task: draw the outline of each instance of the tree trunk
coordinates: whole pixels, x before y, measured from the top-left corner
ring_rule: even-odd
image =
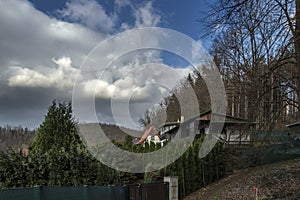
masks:
[[[297,99],[298,105],[297,118],[299,121],[300,117],[299,105],[300,89],[300,0],[295,0],[296,2],[296,28],[295,33],[296,31],[295,44],[296,62],[296,70],[295,70],[297,74],[296,79],[296,87]]]

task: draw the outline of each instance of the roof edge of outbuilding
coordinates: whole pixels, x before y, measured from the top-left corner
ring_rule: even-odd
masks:
[[[300,125],[300,121],[296,122],[290,124],[287,124],[286,127],[290,127],[288,128],[295,126]]]

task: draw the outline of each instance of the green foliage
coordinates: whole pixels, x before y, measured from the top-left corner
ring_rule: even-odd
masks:
[[[178,176],[179,190],[179,196],[182,197],[221,178],[225,175],[225,168],[226,170],[225,159],[224,144],[218,142],[210,153],[204,158],[200,159],[198,156],[199,150],[203,142],[203,138],[195,141],[182,156],[173,163],[162,170],[162,176]]]
[[[33,177],[37,182],[34,184],[53,185],[80,185],[93,183],[94,178],[92,173],[97,173],[97,163],[85,149],[76,131],[76,124],[72,115],[72,111],[71,104],[57,103],[55,100],[50,107],[46,116],[38,131],[37,135],[31,146],[31,150],[29,156],[33,165],[34,173],[44,175],[41,177]]]
[[[0,152],[0,181],[1,179],[0,185],[3,187],[22,187],[27,186],[27,178],[29,174],[29,172],[27,169],[29,163],[27,158],[22,155],[22,152],[16,152],[12,150],[8,150],[7,153],[3,152]]]
[[[168,122],[175,122],[181,118],[182,115],[188,118],[195,115],[210,109],[211,105],[208,89],[204,80],[198,70],[195,70],[187,76],[183,81],[174,88],[172,90],[168,96],[161,101],[157,107],[148,109],[144,114],[139,120],[140,124],[145,127],[152,125],[158,127],[163,123]]]
[[[213,150],[203,159],[198,158],[199,150],[202,144],[203,138],[193,142],[184,154],[173,163],[166,167],[157,171],[144,174],[133,174],[117,171],[106,166],[92,157],[84,147],[76,131],[76,124],[72,115],[71,105],[53,102],[44,121],[38,130],[37,136],[34,141],[30,146],[31,150],[27,157],[23,155],[21,151],[17,152],[11,150],[9,151],[0,153],[0,187],[25,187],[37,185],[52,186],[69,186],[92,185],[106,185],[127,184],[141,182],[151,182],[161,180],[163,176],[178,176],[179,188],[179,193],[181,197],[202,187],[224,176],[226,167],[225,162],[225,156],[223,144],[217,143]],[[153,152],[158,160],[167,160],[167,157],[173,155],[174,152],[168,152],[164,155],[159,154],[157,150],[161,148],[160,144],[156,145],[153,143],[142,145],[132,145],[132,138],[128,137],[126,142],[122,143],[115,142],[118,147],[137,153],[142,153]],[[169,151],[175,151],[184,147],[178,142],[178,147]]]
[[[146,173],[141,177],[137,175],[137,177],[142,178],[144,183],[153,182],[161,179],[165,176],[177,176],[179,185],[179,194],[181,198],[188,194],[217,180],[221,178],[225,175],[226,168],[225,159],[225,151],[223,143],[218,142],[210,153],[204,158],[200,159],[198,156],[203,140],[203,137],[193,142],[184,154],[175,161],[168,166],[160,170],[152,172]],[[153,143],[142,145],[132,145],[123,143],[119,144],[121,148],[132,151],[136,153],[141,153],[156,152],[160,147],[159,143],[157,146]],[[156,155],[159,156],[171,156],[175,152],[166,152],[166,155]],[[172,149],[172,151],[176,151],[178,149],[183,147],[179,143],[176,148]]]
[[[46,116],[37,133],[36,137],[30,147],[30,151],[27,157],[20,152],[10,151],[0,153],[0,187],[22,187],[38,185],[51,186],[68,186],[91,185],[106,185],[127,183],[131,180],[135,180],[135,176],[127,173],[119,172],[104,165],[91,156],[84,146],[76,132],[76,124],[72,115],[71,104],[57,103],[55,100],[50,107]]]
[[[79,146],[83,147],[79,137],[76,132],[76,124],[72,115],[72,109],[71,104],[58,103],[55,101],[53,101],[52,105],[51,105],[45,118],[43,123],[41,124],[36,137],[33,142],[31,146],[33,153],[45,153],[51,149],[55,149],[59,152],[62,147],[65,151],[69,151],[73,146]]]

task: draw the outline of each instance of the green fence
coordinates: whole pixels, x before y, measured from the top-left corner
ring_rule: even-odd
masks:
[[[122,186],[93,186],[71,187],[59,187],[39,186],[28,188],[4,189],[0,189],[0,199],[3,200],[130,200],[168,200],[168,183],[159,182],[157,183],[153,183],[136,185]],[[134,190],[138,187],[137,194],[132,193],[128,192]]]
[[[263,151],[261,158],[260,159],[261,164],[269,164],[295,158],[300,158],[300,142],[295,142],[287,142],[279,144],[272,145],[263,149],[264,153]]]
[[[288,130],[281,130],[283,131],[277,130],[275,130],[270,133],[267,132],[269,131],[260,131],[255,134],[252,138],[252,141],[255,142],[264,142],[266,137],[268,133],[269,135],[268,139],[270,143],[285,142],[289,141],[290,139],[290,135]]]
[[[0,190],[0,199],[15,200],[101,200],[99,199],[112,200],[118,199],[123,200],[128,199],[128,191],[126,186],[94,186],[72,187],[52,187],[36,186],[38,187],[26,188],[8,189],[4,189]]]
[[[227,145],[226,150],[228,157],[226,164],[227,168],[227,172],[230,173],[235,170],[243,169],[251,167],[279,162],[284,161],[289,159],[300,158],[300,141],[296,141],[288,141],[280,143],[265,145],[254,146],[248,145]]]
[[[290,131],[288,130],[277,131],[279,130],[275,131],[273,131],[269,134],[268,140],[271,144],[266,146],[258,147],[252,149],[254,152],[255,150],[257,154],[256,157],[256,163],[254,164],[269,164],[286,160],[290,159],[299,158],[300,156],[300,141],[299,141],[294,140],[290,135]],[[256,134],[253,138],[253,142],[257,144],[261,143],[262,145],[263,143],[268,133],[267,131],[260,131],[256,133]]]

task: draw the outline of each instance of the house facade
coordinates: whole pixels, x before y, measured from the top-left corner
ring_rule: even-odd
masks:
[[[191,137],[191,139],[196,139],[201,137],[201,135],[206,135],[209,137],[217,137],[222,141],[228,144],[250,144],[251,140],[251,134],[255,131],[255,127],[256,123],[247,121],[247,120],[234,117],[227,115],[218,114],[211,111],[206,111],[192,118],[182,122],[167,123],[163,125],[159,128],[160,137],[169,140],[169,141],[176,138],[182,138]]]

